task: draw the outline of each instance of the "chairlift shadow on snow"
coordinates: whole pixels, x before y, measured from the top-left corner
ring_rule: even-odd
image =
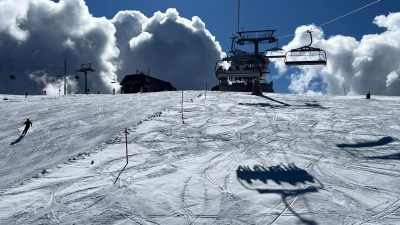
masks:
[[[263,107],[278,108],[285,107],[289,106],[294,108],[292,109],[300,109],[315,108],[326,109],[328,108],[324,107],[317,103],[306,103],[303,105],[291,105],[284,103],[282,104],[284,105],[273,105],[269,103],[239,103],[239,105],[254,106]]]
[[[322,109],[326,109],[328,108],[324,107],[317,103],[305,103],[305,106],[308,107],[318,108]]]
[[[393,138],[388,136],[380,139],[376,141],[370,141],[361,143],[349,144],[337,144],[336,146],[343,149],[345,151],[357,158],[362,157],[368,159],[375,159],[396,160],[400,160],[400,153],[391,154],[379,156],[364,156],[361,152],[357,151],[351,151],[345,148],[357,148],[374,147],[383,146],[397,140]]]
[[[392,154],[380,156],[374,156],[366,157],[364,158],[372,159],[376,159],[391,160],[400,160],[400,153],[394,153],[396,154]]]
[[[371,147],[382,146],[390,143],[394,141],[395,140],[391,137],[384,137],[376,141],[370,141],[362,143],[348,144],[337,144],[336,146],[340,148],[354,148]]]
[[[280,194],[283,201],[285,205],[302,223],[310,225],[315,225],[318,223],[311,220],[303,217],[293,210],[290,204],[286,201],[287,197],[302,195],[307,193],[311,193],[318,192],[318,188],[323,188],[323,184],[318,181],[311,175],[307,171],[297,167],[293,162],[287,166],[283,165],[272,166],[267,168],[263,166],[259,165],[255,165],[252,170],[249,166],[239,166],[236,172],[238,181],[246,188],[252,190],[257,190],[261,194]],[[265,189],[256,188],[252,187],[253,183],[258,180],[268,185],[268,180],[272,181],[278,185],[285,183],[291,184],[292,186],[296,186],[302,184],[319,183],[318,187],[314,186],[309,186],[303,189],[299,188],[288,189],[283,187],[280,189],[275,188]],[[247,181],[246,185],[243,181]]]
[[[12,145],[16,144],[22,140],[24,136],[21,135],[20,137],[11,143],[9,144]]]

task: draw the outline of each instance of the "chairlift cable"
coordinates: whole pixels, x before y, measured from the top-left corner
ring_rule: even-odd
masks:
[[[29,66],[21,66],[11,65],[13,66],[7,65],[0,65],[0,70],[6,69],[6,70],[11,68],[11,67],[16,70],[32,70],[47,69],[51,70],[60,69],[60,67],[45,67]],[[67,69],[67,71],[73,71],[76,69]]]
[[[366,8],[379,2],[383,0],[377,0],[373,2],[364,6],[353,11],[341,16],[329,21],[318,26],[315,27],[321,27],[328,24],[338,20],[342,18],[352,14],[356,12]],[[297,34],[302,34],[308,32],[306,31],[304,32],[302,32],[288,35],[277,37],[279,40],[279,38],[283,38],[287,37],[294,36]]]

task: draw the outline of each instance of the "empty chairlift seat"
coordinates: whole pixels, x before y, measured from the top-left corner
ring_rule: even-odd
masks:
[[[318,48],[308,47],[307,46],[300,48],[291,50],[287,53],[284,61],[286,66],[312,65],[326,65],[327,61],[326,56],[326,52],[323,50]]]
[[[327,61],[326,52],[322,49],[319,48],[315,48],[311,46],[312,42],[312,38],[311,31],[306,31],[310,34],[311,42],[309,45],[294,49],[291,50],[286,53],[285,59],[284,61],[286,66],[314,65],[326,65]]]

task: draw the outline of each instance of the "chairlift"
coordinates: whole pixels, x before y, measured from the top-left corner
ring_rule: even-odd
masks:
[[[11,73],[9,77],[9,78],[13,80],[17,78],[16,77],[13,73],[11,68]]]
[[[114,74],[114,79],[110,82],[112,83],[116,83],[115,75]]]
[[[245,65],[250,63],[245,61],[247,60],[240,59],[240,61],[234,61],[230,59],[224,58],[224,59],[217,61],[215,65],[215,69],[216,77],[219,78],[229,78],[227,77],[233,78],[237,77],[238,78],[244,78],[249,77],[247,78],[259,77],[263,80],[268,72],[269,73],[268,67],[264,64],[259,64],[255,67],[251,67],[251,68],[245,66]],[[227,61],[231,62],[231,66],[229,70],[225,70],[220,66],[219,66],[221,62],[226,61]]]
[[[271,48],[264,51],[266,52],[264,52],[267,58],[286,58],[286,51],[280,48],[276,47],[273,48]]]
[[[79,75],[75,74],[77,73],[75,72],[74,78],[78,80],[80,78]]]
[[[307,30],[309,31],[306,32],[310,34],[311,43],[308,45],[299,48],[293,49],[286,53],[285,58],[285,65],[289,66],[310,65],[326,65],[327,61],[326,53],[323,49],[317,48],[312,47],[311,45],[313,40],[312,39],[311,31]]]
[[[57,73],[57,77],[62,77],[63,75],[61,70],[60,68],[58,75]]]
[[[286,56],[286,51],[281,48],[278,47],[278,41],[275,43],[277,43],[276,47],[270,48],[264,51],[264,53],[267,58],[285,58]]]

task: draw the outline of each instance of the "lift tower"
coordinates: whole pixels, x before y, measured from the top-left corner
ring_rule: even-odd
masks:
[[[96,71],[91,68],[91,63],[86,63],[88,64],[81,64],[81,69],[75,71],[78,72],[83,72],[85,76],[85,88],[84,93],[88,92],[87,91],[87,74],[88,72],[92,72]]]

